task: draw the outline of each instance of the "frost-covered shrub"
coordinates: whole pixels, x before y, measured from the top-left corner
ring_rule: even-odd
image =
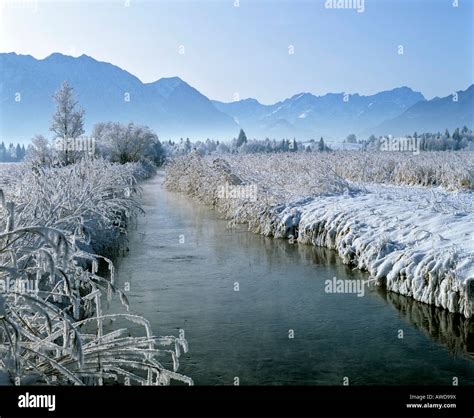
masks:
[[[201,156],[196,153],[176,158],[167,165],[166,185],[171,189],[198,197],[207,204],[216,204],[228,215],[234,215],[237,208],[252,206],[257,207],[263,202],[265,206],[283,204],[320,195],[347,193],[355,193],[368,184],[375,183],[435,187],[440,186],[448,190],[462,190],[474,188],[474,152],[427,152],[416,155],[410,153],[390,152],[355,152],[339,151],[324,153],[308,153],[304,152],[271,154],[236,154],[221,156]],[[233,184],[236,180],[243,184],[256,185],[258,202],[238,204],[230,199],[224,200],[218,197],[218,186],[227,183]]]
[[[306,196],[314,194],[335,192],[356,189],[360,183],[378,183],[404,185],[441,186],[449,190],[454,190],[474,188],[474,152],[467,151],[445,152],[424,152],[417,154],[406,152],[387,152],[337,151],[324,153],[312,153],[298,152],[271,154],[223,155],[220,159],[227,162],[236,175],[257,183],[271,182],[275,193],[294,197],[298,195]],[[203,167],[211,167],[216,156],[207,156],[200,160],[194,155],[176,158],[169,166],[169,170],[178,165],[181,170],[187,170],[184,165],[195,168],[199,164]]]
[[[32,168],[26,165],[0,168],[0,279],[0,381],[4,384],[106,384],[114,382],[129,384],[168,384],[172,378],[192,385],[192,380],[177,373],[178,359],[182,351],[187,351],[187,344],[183,333],[178,337],[157,337],[152,334],[149,323],[143,318],[129,314],[107,315],[102,308],[103,303],[116,293],[128,310],[126,295],[115,285],[113,262],[103,254],[120,252],[127,222],[142,210],[133,198],[137,190],[137,181],[134,174],[147,175],[137,164],[115,165],[103,160],[83,160],[76,164],[60,168]],[[143,325],[145,336],[131,337],[125,328],[114,329],[107,324],[116,319],[127,320]],[[168,356],[172,362],[172,371],[158,360],[160,356]],[[99,270],[100,262],[109,268]]]

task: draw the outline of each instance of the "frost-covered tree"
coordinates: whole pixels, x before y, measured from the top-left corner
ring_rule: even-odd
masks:
[[[51,147],[49,140],[42,135],[36,135],[32,140],[32,144],[28,148],[26,156],[27,160],[36,164],[44,166],[48,166],[52,164],[53,159],[53,155]]]
[[[24,145],[17,144],[15,145],[11,143],[8,148],[5,146],[4,142],[0,142],[0,162],[18,162],[24,159],[26,153]]]
[[[355,134],[349,134],[346,139],[346,142],[349,143],[357,143],[357,139]]]
[[[224,143],[220,143],[217,145],[216,152],[216,153],[221,154],[225,154],[230,152],[230,150],[228,146]]]
[[[114,162],[118,162],[123,164],[129,162],[136,162],[148,159],[156,163],[161,163],[164,157],[162,147],[156,134],[149,127],[130,123],[126,125],[119,123],[108,122],[94,125],[93,136],[95,139],[100,153]]]
[[[60,145],[58,154],[60,159],[66,164],[70,163],[75,158],[74,153],[70,149],[70,143],[84,133],[84,110],[76,108],[78,103],[75,98],[73,89],[66,80],[64,81],[59,90],[55,93],[53,97],[56,103],[56,110],[52,118],[52,123],[50,129],[55,135],[54,140],[59,141]]]

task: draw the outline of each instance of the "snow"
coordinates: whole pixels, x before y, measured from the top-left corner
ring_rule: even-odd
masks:
[[[274,114],[281,110],[282,108],[282,106],[279,106],[279,107],[270,113],[270,114]]]
[[[305,97],[305,93],[301,93],[295,97],[294,100],[295,101],[296,101],[303,97],[304,95]]]
[[[312,112],[312,109],[308,109],[306,110],[299,115],[298,118],[303,119],[307,118],[308,114]]]

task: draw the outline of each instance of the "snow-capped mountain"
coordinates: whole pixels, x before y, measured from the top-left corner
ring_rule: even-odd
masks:
[[[474,125],[474,83],[464,91],[458,91],[455,96],[454,94],[441,98],[437,98],[427,101],[418,102],[400,115],[390,120],[384,122],[373,131],[381,134],[388,132],[398,135],[413,131],[423,132],[427,131],[434,132],[444,132],[445,128],[451,131],[457,127],[461,127],[466,126],[472,129]]]
[[[247,127],[249,132],[254,131],[261,135],[271,134],[275,123],[282,124],[285,120],[287,129],[291,126],[294,132],[306,136],[343,137],[351,133],[361,133],[380,124],[387,119],[391,119],[399,115],[416,103],[425,101],[422,94],[414,91],[407,87],[402,87],[368,96],[362,96],[358,94],[348,95],[341,93],[336,94],[330,93],[320,97],[309,93],[301,93],[273,105],[263,105],[254,100],[247,100],[231,103],[213,102],[218,109],[233,116],[239,123]]]
[[[94,123],[101,121],[110,121],[133,122],[145,124],[155,129],[162,139],[181,137],[202,138],[236,135],[239,128],[232,118],[216,109],[210,100],[178,77],[164,78],[152,83],[142,83],[138,78],[114,65],[96,60],[86,55],[73,57],[55,53],[42,60],[38,60],[28,55],[18,55],[14,53],[0,54],[1,93],[0,124],[0,136],[7,140],[28,140],[36,133],[48,134],[51,115],[54,109],[52,96],[63,80],[68,80],[74,88],[81,107],[86,111],[86,129],[90,129]]]

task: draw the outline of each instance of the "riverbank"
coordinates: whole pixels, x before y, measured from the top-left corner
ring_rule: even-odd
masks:
[[[392,291],[470,318],[473,314],[474,256],[474,197],[472,190],[453,187],[470,183],[465,173],[469,173],[470,155],[463,156],[467,169],[461,165],[461,156],[446,154],[445,175],[442,170],[430,176],[424,174],[434,171],[438,156],[420,156],[411,170],[428,183],[438,184],[444,178],[446,188],[409,185],[410,176],[399,175],[401,185],[363,182],[345,178],[346,166],[338,173],[336,168],[321,170],[310,163],[312,157],[302,153],[294,154],[288,153],[276,157],[267,155],[218,158],[193,156],[176,160],[167,167],[166,185],[169,189],[183,193],[215,208],[231,222],[247,224],[250,231],[268,236],[293,240],[300,243],[326,247],[337,251],[343,262],[369,272],[371,281]],[[371,181],[377,178],[377,170],[365,158],[359,165],[372,174]],[[242,196],[244,190],[258,190],[254,196]],[[446,169],[457,164],[459,176]],[[431,158],[435,164],[430,168],[427,162]],[[456,191],[446,190],[450,184]],[[252,159],[253,166],[244,159]],[[235,193],[227,193],[231,188]]]

